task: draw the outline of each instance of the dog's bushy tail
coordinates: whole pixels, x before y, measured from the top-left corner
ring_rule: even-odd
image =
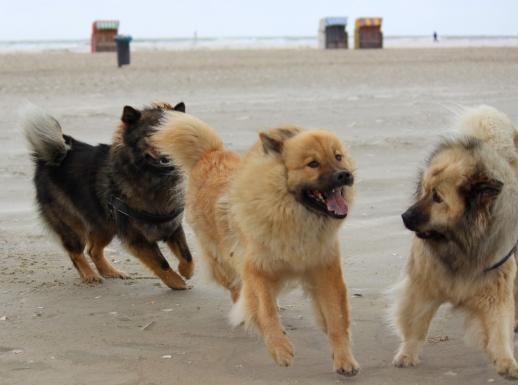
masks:
[[[195,164],[206,154],[213,151],[223,150],[224,146],[221,140],[214,130],[208,125],[202,121],[188,114],[173,111],[167,112],[163,123],[152,136],[153,146],[163,153],[168,155],[173,161],[176,164],[186,172],[190,173]]]
[[[510,162],[514,161],[518,156],[518,132],[507,115],[500,111],[492,107],[486,105],[482,105],[474,108],[467,108],[460,116],[458,127],[460,132],[466,135],[473,136],[491,146],[501,155]]]
[[[47,164],[56,166],[60,164],[68,152],[69,148],[64,139],[61,127],[57,120],[40,109],[34,106],[30,106],[23,112],[22,128],[24,135],[35,159],[45,161]]]

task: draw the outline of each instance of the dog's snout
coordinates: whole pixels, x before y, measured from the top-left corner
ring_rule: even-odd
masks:
[[[347,171],[336,171],[333,176],[334,182],[338,185],[352,185],[354,182],[354,177],[351,172]]]
[[[421,225],[429,220],[427,215],[426,215],[420,210],[413,206],[404,212],[401,216],[405,227],[412,231],[416,231],[419,225]]]

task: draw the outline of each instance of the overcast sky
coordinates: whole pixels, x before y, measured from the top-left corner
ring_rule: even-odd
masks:
[[[137,38],[172,37],[191,37],[196,30],[199,36],[308,36],[316,34],[319,18],[326,16],[349,16],[350,20],[360,16],[381,16],[385,19],[383,29],[386,35],[429,35],[436,29],[440,34],[459,35],[518,35],[518,0],[311,0],[147,0],[143,1],[101,0],[68,1],[64,0],[0,0],[0,40],[47,39],[80,39],[89,37],[92,21],[96,19],[117,19],[121,21],[120,32],[130,34]]]

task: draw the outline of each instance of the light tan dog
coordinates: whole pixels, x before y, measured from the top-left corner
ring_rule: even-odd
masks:
[[[289,366],[295,353],[280,322],[276,300],[281,290],[291,281],[299,281],[313,301],[317,317],[328,336],[333,356],[335,370],[342,375],[354,375],[360,370],[350,348],[348,299],[341,269],[338,230],[346,217],[353,198],[353,162],[341,141],[332,133],[321,130],[305,130],[295,127],[280,128],[261,133],[259,142],[243,157],[224,149],[223,143],[209,126],[189,115],[170,113],[160,132],[153,136],[154,144],[173,159],[188,175],[186,216],[196,235],[216,281],[229,290],[234,306],[231,316],[232,322],[255,326],[260,332],[269,351],[278,365]]]
[[[483,106],[466,112],[460,122],[461,134],[440,144],[432,154],[418,182],[415,203],[402,215],[405,226],[415,233],[404,279],[400,284],[395,319],[402,341],[393,363],[400,368],[418,364],[420,347],[425,339],[431,319],[441,304],[449,303],[466,313],[466,324],[469,334],[488,354],[500,375],[510,378],[518,378],[518,366],[513,356],[514,301],[513,292],[516,273],[516,261],[513,257],[518,236],[518,180],[516,172],[516,132],[507,117],[493,108]]]

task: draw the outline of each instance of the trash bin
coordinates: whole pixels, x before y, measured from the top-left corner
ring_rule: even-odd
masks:
[[[117,52],[117,58],[118,66],[120,67],[124,65],[130,65],[130,44],[132,37],[128,35],[116,35],[114,39],[116,44]]]

